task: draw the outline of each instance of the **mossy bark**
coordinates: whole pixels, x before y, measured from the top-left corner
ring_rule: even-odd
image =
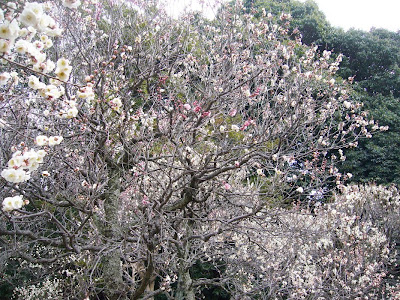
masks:
[[[107,241],[117,240],[120,235],[120,230],[119,226],[118,215],[120,200],[120,193],[121,189],[120,184],[120,175],[118,170],[111,168],[109,171],[109,176],[107,190],[105,194],[104,204],[105,222],[102,227],[102,232]],[[111,243],[111,248],[107,251],[102,259],[102,266],[103,278],[105,289],[105,293],[110,300],[123,299],[124,289],[122,274],[122,268],[120,256],[120,250]]]
[[[175,299],[178,300],[195,300],[195,295],[194,290],[192,284],[193,282],[191,278],[189,270],[188,270],[181,272],[179,275],[178,285],[176,294]]]
[[[178,282],[177,289],[175,299],[178,300],[195,300],[195,294],[193,286],[193,281],[190,274],[190,268],[192,265],[191,257],[192,247],[191,241],[188,239],[183,242],[183,246],[181,250],[177,252],[181,255],[179,265]],[[193,236],[193,222],[190,220],[185,224],[184,229],[186,232],[186,236]],[[186,193],[185,197],[190,197],[192,200],[193,194],[187,195]],[[190,215],[186,216],[190,219],[191,217]]]

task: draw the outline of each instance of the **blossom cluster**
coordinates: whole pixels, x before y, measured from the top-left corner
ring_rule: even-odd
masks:
[[[63,0],[62,2],[63,6],[64,6],[71,9],[77,9],[81,4],[80,0]]]
[[[5,211],[11,211],[16,209],[20,209],[25,203],[20,195],[16,195],[18,196],[11,197],[7,197],[4,199],[2,204],[3,206],[2,210]]]
[[[395,228],[399,228],[399,193],[395,187],[369,186],[345,186],[342,194],[335,195],[335,203],[315,208],[314,212],[299,209],[270,211],[271,218],[264,223],[257,225],[257,222],[244,222],[245,228],[253,228],[245,234],[236,232],[230,236],[236,246],[228,258],[230,271],[243,280],[240,288],[247,292],[264,286],[275,287],[270,296],[288,295],[292,298],[303,299],[311,297],[325,299],[351,298],[360,299],[367,296],[375,299],[389,274],[388,265],[393,264],[396,253],[392,252],[390,241],[400,234]],[[392,232],[386,229],[391,228],[395,230],[395,236],[391,236]],[[265,230],[257,232],[256,226],[260,226]],[[238,263],[239,259],[244,263]],[[273,222],[279,220],[278,224]]]
[[[52,146],[58,145],[63,141],[63,137],[61,136],[52,136],[48,137],[43,135],[40,135],[36,137],[35,142],[38,146],[47,146],[45,145]]]
[[[58,299],[62,298],[62,294],[60,285],[60,279],[47,277],[45,280],[37,284],[33,284],[26,286],[21,286],[17,287],[14,291],[14,296],[18,296],[20,300],[21,299],[31,300],[38,299]]]
[[[56,84],[51,84],[47,85],[42,82],[40,82],[39,78],[34,75],[31,75],[28,79],[28,86],[33,89],[39,91],[39,95],[43,97],[44,99],[51,100],[60,98],[61,96],[65,94],[65,91],[63,87],[58,85],[62,82],[56,81],[52,81]]]
[[[86,83],[88,84],[84,87],[80,88],[80,89],[77,93],[78,98],[82,99],[86,99],[87,103],[88,102],[94,98],[94,92],[91,83]]]
[[[0,175],[6,180],[13,183],[18,183],[26,181],[30,179],[31,172],[37,170],[40,164],[43,163],[43,159],[46,154],[46,150],[37,150],[32,149],[25,151],[17,151],[13,153],[12,158],[8,162],[8,168],[3,170]]]
[[[25,148],[23,151],[15,151],[8,163],[8,167],[1,172],[1,176],[7,181],[13,183],[19,183],[27,181],[31,178],[31,173],[39,168],[40,164],[42,164],[44,158],[47,153],[42,149],[38,150]],[[38,146],[52,146],[59,145],[63,140],[63,136],[51,136],[49,137],[41,135],[36,137],[35,142]],[[14,209],[18,209],[22,207],[20,200],[22,196],[16,196],[14,197],[8,197],[4,199],[3,206],[3,211],[10,211]]]
[[[55,65],[54,61],[49,60],[45,63],[40,63],[40,69],[33,67],[34,70],[43,73],[48,73],[56,68],[55,73],[57,79],[53,78],[49,79],[51,84],[47,85],[41,81],[37,76],[33,75],[29,76],[28,81],[28,86],[34,90],[38,90],[40,95],[44,98],[48,100],[58,99],[65,94],[65,89],[59,85],[63,82],[67,81],[73,68],[69,64],[68,60],[64,58],[60,58]]]
[[[15,3],[9,3],[7,12],[5,13],[2,9],[0,12],[0,39],[0,52],[7,53],[14,49],[17,53],[24,54],[29,54],[32,63],[35,62],[43,62],[45,59],[45,55],[39,51],[52,46],[52,41],[47,37],[55,37],[61,35],[61,30],[57,25],[54,19],[45,13],[45,8],[43,4],[35,2],[28,3],[25,4],[25,5],[20,15],[16,16],[17,7]],[[41,32],[43,35],[41,39],[33,42],[31,41],[37,32]]]
[[[23,65],[35,73],[49,77],[49,84],[45,84],[44,81],[35,75],[30,75],[28,79],[28,86],[33,89],[38,91],[39,95],[48,100],[58,99],[65,94],[64,87],[60,85],[69,79],[72,69],[67,59],[63,58],[58,59],[56,63],[47,57],[45,51],[53,46],[52,37],[57,37],[61,35],[62,31],[58,26],[55,20],[45,12],[51,8],[51,3],[27,2],[19,15],[16,4],[9,3],[6,11],[0,11],[0,50],[3,54],[4,60]],[[18,76],[17,72],[4,72],[0,74],[0,86],[7,85],[12,77],[18,83]],[[63,5],[70,8],[75,8],[80,5],[80,1],[63,1]],[[74,110],[66,114],[70,117],[76,117],[76,105],[74,105]],[[65,116],[64,111],[60,115]],[[50,76],[53,71],[54,75]]]
[[[111,107],[114,111],[121,112],[122,104],[122,102],[120,98],[118,97],[113,99],[109,102],[111,106]]]
[[[62,81],[67,81],[71,73],[72,69],[72,68],[69,63],[69,60],[65,59],[66,58],[62,58],[57,61],[57,67],[55,71],[56,76]]]
[[[4,10],[0,9],[0,53],[3,59],[3,63],[11,62],[16,66],[22,66],[36,75],[30,75],[27,79],[28,87],[37,91],[40,96],[47,100],[57,99],[65,95],[65,89],[61,84],[69,79],[72,69],[68,60],[64,58],[58,59],[56,63],[47,57],[45,51],[53,46],[53,37],[61,36],[62,30],[51,16],[46,13],[51,9],[52,3],[26,2],[22,8],[16,3],[8,2]],[[33,171],[37,170],[46,154],[46,150],[38,150],[25,148],[21,151],[15,151],[8,163],[8,167],[1,172],[1,176],[7,181],[13,183],[19,183],[29,180]],[[58,145],[63,141],[63,136],[36,136],[35,143],[39,146],[53,146]],[[61,111],[59,116],[69,118],[76,117],[78,112],[75,100],[59,102],[55,105],[63,104],[67,107],[66,111]],[[12,78],[16,86],[19,81],[17,71],[0,73],[0,86],[6,86]],[[64,0],[63,5],[69,8],[77,8],[80,4],[80,0]],[[8,211],[20,205],[10,205],[20,202],[10,202],[12,198],[6,198],[8,204],[4,210]],[[47,116],[50,111],[44,110],[42,115]],[[54,72],[54,76],[49,75]],[[25,71],[22,75],[26,76]]]

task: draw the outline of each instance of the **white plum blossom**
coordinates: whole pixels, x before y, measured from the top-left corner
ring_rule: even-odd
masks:
[[[37,153],[39,157],[43,158],[47,153],[46,151],[41,149],[42,150],[38,150]]]
[[[1,172],[1,176],[6,180],[13,183],[20,183],[26,181],[30,179],[30,174],[29,174],[22,169],[6,169]]]
[[[11,77],[10,73],[6,72],[2,73],[0,75],[0,86],[2,86],[6,85],[9,80]]]
[[[12,43],[11,45],[10,41],[4,39],[0,39],[0,52],[5,53],[9,52],[11,48]]]
[[[78,113],[78,109],[75,107],[70,108],[67,112],[67,118],[72,118],[76,117]]]
[[[72,70],[72,68],[69,64],[69,60],[64,58],[60,58],[57,62],[57,67],[55,71],[55,73],[58,79],[59,79],[62,81],[67,81]]]
[[[61,136],[50,136],[48,142],[49,146],[53,146],[58,145],[63,141],[63,137]]]
[[[55,66],[55,63],[53,61],[49,60],[47,60],[46,63],[46,67],[44,71],[42,72],[47,73],[48,73],[54,70]]]
[[[31,172],[37,170],[39,166],[39,164],[43,163],[43,159],[46,154],[46,151],[42,150],[37,151],[33,149],[23,151],[17,151],[13,153],[12,158],[8,162],[8,169],[4,169],[1,173],[2,177],[9,182],[18,183],[26,181],[30,179]],[[44,145],[47,137],[43,136],[38,136],[37,140],[38,140],[40,144]],[[61,139],[57,136],[57,142]]]
[[[45,31],[48,36],[52,37],[56,37],[61,36],[63,30],[60,28],[56,27],[53,29],[48,29]]]
[[[17,21],[15,19],[11,22],[7,21],[4,21],[4,23],[0,24],[0,38],[6,39],[9,40],[14,40],[18,37],[20,29]]]
[[[122,111],[121,110],[122,104],[123,106],[121,99],[119,98],[115,98],[110,101],[110,106],[111,104],[112,109],[118,112]]]
[[[48,99],[56,99],[60,97],[64,93],[58,89],[57,86],[53,85],[48,85],[39,90],[40,95],[45,98]]]
[[[44,49],[48,49],[52,47],[53,45],[53,41],[51,39],[47,39],[44,44]]]
[[[55,73],[58,79],[62,81],[67,81],[69,77],[72,70],[72,67],[70,66],[68,66],[64,68],[57,68],[55,71]]]
[[[54,19],[49,16],[44,14],[38,21],[37,26],[38,30],[44,32],[46,32],[49,27],[54,27],[55,23]]]
[[[11,197],[7,197],[3,200],[2,204],[3,206],[2,210],[5,211],[11,211],[16,209],[20,209],[25,204],[21,195],[16,195],[18,196]]]
[[[39,157],[36,152],[32,148],[31,150],[24,153],[23,158],[24,164],[23,168],[30,170],[28,171],[33,171],[37,169],[39,167],[39,163],[43,162],[42,158]]]
[[[47,136],[41,135],[40,135],[36,137],[35,142],[38,146],[43,146],[48,145],[49,140]]]
[[[31,64],[38,64],[43,63],[46,59],[46,54],[40,51],[39,49],[30,47],[29,46],[28,50],[32,57]]]
[[[231,128],[233,131],[238,132],[239,132],[240,129],[239,126],[235,125],[232,125]]]
[[[17,53],[24,54],[28,51],[29,45],[30,45],[28,41],[20,39],[15,43],[14,48]]]
[[[39,78],[34,75],[30,75],[28,79],[28,86],[33,89],[37,90],[38,89],[43,89],[45,86],[45,84],[41,82],[40,82]]]
[[[350,109],[351,107],[351,103],[348,101],[344,101],[343,104],[346,109]]]
[[[70,66],[69,61],[69,60],[64,58],[60,58],[59,60],[58,58],[56,65],[57,65],[57,69],[62,69],[66,68]]]
[[[89,102],[94,99],[94,92],[91,85],[89,84],[86,86],[81,88],[77,93],[78,98],[82,99],[86,99],[87,102]]]
[[[79,7],[81,3],[80,0],[63,0],[62,4],[66,7],[71,9],[75,9]]]
[[[31,2],[33,3],[26,3],[24,9],[21,14],[19,18],[19,21],[26,26],[30,26],[35,27],[38,23],[43,14],[43,5],[36,2]]]
[[[20,167],[24,164],[23,157],[20,155],[16,155],[18,156],[14,156],[9,160],[8,165],[9,168],[16,169]]]
[[[38,146],[43,146],[47,145],[52,146],[58,145],[63,141],[63,137],[61,136],[51,136],[49,137],[42,135],[38,136],[37,135],[35,142]],[[42,155],[42,154],[43,153],[39,154]]]

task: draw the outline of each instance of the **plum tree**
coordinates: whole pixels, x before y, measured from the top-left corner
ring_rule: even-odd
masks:
[[[235,6],[223,9],[213,22],[189,15],[178,21],[170,18],[154,5],[138,1],[65,1],[60,2],[3,4],[4,29],[19,28],[13,36],[1,35],[2,51],[1,148],[3,210],[0,214],[0,231],[4,256],[42,265],[65,266],[68,262],[75,276],[69,276],[69,293],[81,297],[93,295],[107,299],[146,299],[162,294],[172,299],[194,299],[201,286],[216,285],[232,288],[238,298],[261,292],[238,287],[238,273],[221,271],[221,263],[227,262],[227,253],[242,243],[237,237],[254,240],[254,230],[262,235],[263,227],[248,228],[254,221],[273,222],[270,210],[293,200],[310,201],[323,196],[332,182],[341,187],[347,176],[336,171],[335,162],[343,158],[342,148],[355,146],[360,135],[370,135],[368,128],[371,124],[359,104],[349,101],[348,83],[334,78],[341,59],[331,60],[328,50],[321,54],[302,44],[300,38],[288,39],[290,15],[282,14],[276,25],[267,16],[254,22],[251,15],[235,14]],[[221,275],[214,279],[194,278],[189,271],[200,261],[208,261]]]

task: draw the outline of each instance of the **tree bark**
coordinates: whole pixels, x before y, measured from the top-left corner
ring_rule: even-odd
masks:
[[[175,299],[178,300],[195,300],[195,295],[192,284],[193,281],[192,281],[189,270],[185,270],[187,271],[184,271],[179,274],[179,278],[176,296]]]
[[[178,283],[176,295],[175,300],[195,300],[195,293],[192,285],[193,281],[190,275],[190,269],[191,265],[190,254],[192,250],[191,247],[191,240],[186,240],[183,245],[182,249],[180,262],[179,264]],[[193,236],[193,223],[190,219],[185,226],[184,230],[186,231],[186,236]],[[190,193],[185,193],[184,198],[190,198],[190,202],[193,198],[193,193],[191,189]]]
[[[104,207],[106,223],[104,225],[102,229],[104,236],[109,240],[117,239],[120,234],[118,222],[118,213],[120,193],[120,176],[118,170],[112,167],[109,172],[109,177],[107,189],[105,196]],[[113,248],[108,251],[108,252],[102,260],[103,264],[102,270],[104,283],[106,288],[105,293],[110,300],[122,299],[123,289],[124,285],[122,275],[122,268],[119,249],[116,249],[113,244]]]

